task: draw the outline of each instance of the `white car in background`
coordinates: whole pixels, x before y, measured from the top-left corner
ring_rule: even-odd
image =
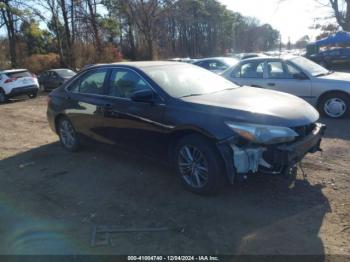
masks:
[[[333,118],[342,118],[350,116],[350,74],[330,71],[311,61],[303,57],[297,56],[288,56],[286,57],[261,57],[244,60],[222,73],[221,75],[232,82],[240,86],[249,86],[273,90],[288,93],[302,98],[318,109],[321,114]]]
[[[10,98],[22,95],[27,95],[31,98],[35,98],[39,90],[39,85],[38,80],[36,76],[25,69],[14,69],[8,70],[0,71],[0,103],[4,103],[9,98]]]

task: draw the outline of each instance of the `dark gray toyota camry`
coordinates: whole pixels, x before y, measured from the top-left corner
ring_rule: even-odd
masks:
[[[165,159],[176,168],[179,177],[186,187],[193,192],[204,194],[216,192],[224,183],[232,183],[236,180],[242,180],[255,173],[289,175],[295,168],[296,164],[302,160],[307,153],[314,153],[320,150],[320,145],[325,129],[324,125],[317,123],[319,114],[313,107],[301,99],[288,94],[249,87],[239,87],[219,76],[204,69],[189,64],[170,62],[132,62],[97,65],[87,68],[55,90],[49,96],[47,116],[52,130],[58,134],[63,147],[70,151],[77,151],[82,143],[95,142],[111,145],[131,151],[137,151],[151,155],[157,159]]]

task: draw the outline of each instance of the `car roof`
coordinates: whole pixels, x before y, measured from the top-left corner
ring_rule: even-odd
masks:
[[[14,73],[19,72],[28,71],[28,69],[10,69],[8,70],[2,70],[1,73]]]
[[[187,63],[182,62],[166,61],[140,61],[136,62],[121,62],[105,64],[96,64],[91,66],[85,69],[89,69],[107,66],[125,66],[132,67],[140,69],[142,69],[150,67],[154,67],[167,66],[172,65],[170,66],[179,65],[190,65]]]
[[[50,69],[46,71],[54,71],[67,70],[72,70],[68,68],[57,68],[55,69]]]
[[[224,60],[230,58],[228,59],[232,58],[230,59],[237,59],[233,57],[208,57],[210,58],[206,58],[196,59],[195,62],[203,61],[212,60]]]
[[[261,61],[266,60],[266,61],[283,60],[289,60],[293,58],[300,57],[300,56],[287,55],[285,56],[268,56],[256,57],[250,58],[243,60],[242,61],[242,62],[253,61]]]

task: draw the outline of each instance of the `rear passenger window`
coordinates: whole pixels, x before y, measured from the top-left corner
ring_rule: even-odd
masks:
[[[93,70],[86,73],[81,77],[74,82],[68,89],[70,91],[76,93],[95,94],[102,95],[103,93],[103,88],[105,79],[107,74],[107,70],[105,69],[100,69],[96,70]]]
[[[232,77],[237,78],[254,78],[261,79],[263,78],[264,66],[264,62],[260,62],[254,61],[253,62],[249,62],[245,63],[236,69],[233,73]]]
[[[291,78],[289,74],[285,70],[282,62],[276,61],[272,62],[268,62],[267,65],[268,77],[271,79],[286,79]]]

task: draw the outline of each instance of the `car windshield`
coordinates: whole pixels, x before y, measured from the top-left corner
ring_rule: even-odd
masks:
[[[310,60],[303,57],[297,57],[290,59],[290,61],[305,71],[306,71],[311,75],[315,77],[329,74],[330,72],[330,71],[321,66],[314,62]]]
[[[55,71],[59,74],[58,75],[64,78],[71,77],[75,75],[76,73],[73,71],[69,69],[59,69],[61,70],[57,70]]]
[[[163,66],[147,67],[143,70],[150,76],[150,78],[154,81],[166,92],[171,96],[178,98],[188,96],[200,95],[204,94],[213,93],[229,89],[237,88],[237,86],[222,77],[215,74],[211,72],[196,66],[190,65],[174,65],[172,66]]]

